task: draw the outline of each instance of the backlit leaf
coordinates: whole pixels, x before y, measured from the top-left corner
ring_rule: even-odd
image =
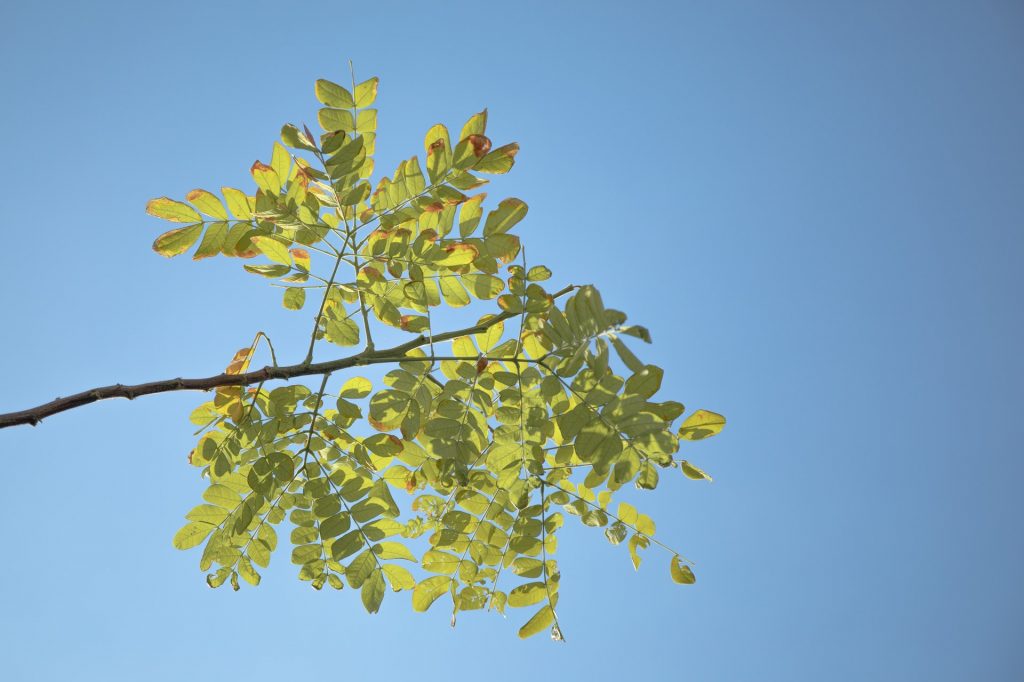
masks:
[[[316,97],[322,103],[330,107],[345,109],[350,109],[355,107],[355,101],[351,93],[344,87],[327,80],[321,79],[316,81],[315,88]]]
[[[353,377],[345,382],[339,393],[340,397],[357,399],[364,397],[370,393],[372,389],[372,384],[369,380],[362,377]]]
[[[176,549],[183,550],[194,547],[202,543],[215,527],[213,524],[204,522],[190,522],[181,528],[175,535],[173,539],[173,545]]]
[[[694,584],[696,580],[695,576],[689,566],[683,563],[679,556],[675,554],[670,561],[670,571],[673,581],[680,584]]]
[[[293,287],[285,288],[283,299],[283,306],[288,309],[293,310],[298,310],[302,308],[305,302],[306,292],[305,288]]]
[[[356,108],[362,108],[367,107],[373,104],[377,95],[379,84],[379,77],[373,77],[355,86],[354,97]]]
[[[429,577],[417,584],[413,591],[413,607],[415,611],[422,612],[426,611],[440,596],[448,592],[452,581],[450,577],[442,575]]]
[[[161,197],[148,201],[146,208],[147,213],[156,217],[173,222],[184,223],[197,223],[202,221],[202,218],[196,210],[186,204],[171,199],[167,197]]]
[[[722,415],[704,410],[696,410],[680,426],[678,436],[683,439],[694,441],[713,436],[721,432],[725,425],[726,421]]]
[[[274,238],[265,236],[253,236],[252,242],[260,252],[276,263],[290,266],[292,262],[287,246]]]
[[[554,624],[554,614],[550,606],[545,605],[519,629],[518,635],[520,638],[525,639],[544,631]]]
[[[203,228],[203,224],[196,224],[187,227],[175,229],[164,233],[154,241],[153,250],[166,257],[178,255],[189,249],[199,238]]]
[[[498,208],[488,214],[484,227],[483,234],[487,236],[506,233],[526,216],[528,209],[527,204],[520,199],[510,198],[500,202]]]
[[[376,568],[362,585],[361,592],[361,598],[364,606],[369,613],[377,613],[382,602],[385,592],[385,584],[382,572],[379,568]]]
[[[712,478],[702,470],[686,461],[684,459],[680,464],[682,472],[690,479],[699,480],[705,480],[712,481]]]

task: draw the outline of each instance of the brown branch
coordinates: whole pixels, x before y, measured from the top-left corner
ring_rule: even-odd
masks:
[[[422,334],[407,342],[388,349],[364,351],[352,356],[328,361],[277,367],[270,366],[240,374],[220,374],[208,377],[191,379],[177,378],[132,385],[118,384],[96,388],[53,400],[33,408],[0,415],[0,429],[25,424],[36,425],[46,417],[95,402],[113,398],[125,398],[132,400],[141,396],[159,393],[188,390],[208,391],[221,386],[245,386],[273,379],[290,379],[304,376],[321,375],[351,367],[416,360],[405,355],[409,351],[430,343],[431,338]],[[518,314],[505,311],[477,325],[433,336],[433,343],[441,342],[470,334],[482,333],[492,326]],[[570,285],[551,296],[557,298],[579,287]]]

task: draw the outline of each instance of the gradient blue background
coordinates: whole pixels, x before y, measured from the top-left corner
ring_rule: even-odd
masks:
[[[532,261],[551,265],[556,283],[593,282],[656,338],[644,357],[666,368],[666,394],[729,416],[724,435],[685,451],[716,478],[710,486],[671,476],[642,504],[659,522],[659,535],[697,562],[698,585],[684,589],[669,582],[666,556],[652,549],[639,573],[593,529],[568,530],[562,540],[564,646],[514,637],[519,620],[466,614],[452,631],[445,610],[413,615],[404,594],[389,597],[377,617],[365,616],[353,591],[314,593],[279,553],[259,589],[209,591],[196,567],[198,553],[173,551],[169,540],[202,487],[185,458],[193,442],[187,414],[202,396],[175,394],[95,405],[0,433],[4,488],[0,526],[0,678],[7,680],[189,680],[326,678],[578,680],[1007,680],[1024,678],[1022,557],[1022,257],[1024,214],[1024,5],[1005,2],[761,3],[382,3],[4,3],[0,12],[0,106],[3,261],[0,411],[18,409],[95,385],[214,373],[261,328],[271,333],[285,359],[300,360],[308,316],[281,310],[277,293],[229,261],[162,260],[149,249],[162,224],[142,213],[147,198],[225,184],[248,187],[247,167],[268,154],[282,122],[315,121],[314,78],[344,79],[350,57],[361,76],[381,75],[378,169],[422,150],[422,135],[434,121],[456,126],[487,105],[495,141],[518,140],[523,149],[513,173],[492,184],[491,197],[520,196],[532,207],[521,228]]]

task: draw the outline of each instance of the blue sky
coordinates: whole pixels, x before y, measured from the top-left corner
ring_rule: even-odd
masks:
[[[1024,675],[1021,513],[1022,258],[1024,237],[1024,8],[1018,3],[515,3],[515,8],[466,3],[7,3],[0,7],[4,148],[0,179],[7,196],[0,224],[7,238],[0,361],[0,411],[18,409],[95,385],[214,373],[261,328],[298,361],[307,322],[280,308],[276,292],[227,261],[164,260],[149,250],[162,225],[142,211],[147,199],[201,187],[246,186],[251,161],[266,158],[283,122],[315,121],[314,79],[343,77],[352,58],[360,76],[381,76],[378,169],[421,151],[422,134],[436,121],[454,126],[489,106],[491,138],[523,145],[514,172],[492,184],[491,197],[519,196],[531,206],[521,230],[532,261],[550,265],[557,284],[591,282],[655,336],[644,357],[666,369],[665,395],[728,415],[727,431],[685,453],[716,478],[709,486],[670,476],[657,492],[637,498],[658,522],[658,535],[697,562],[698,584],[684,589],[670,583],[666,557],[651,551],[639,573],[592,529],[571,530],[562,538],[560,619],[569,643],[515,639],[518,620],[467,616],[451,631],[445,613],[412,614],[403,594],[388,598],[380,615],[366,616],[353,592],[315,594],[280,553],[258,589],[211,591],[196,568],[197,553],[173,551],[169,540],[202,488],[185,459],[193,441],[187,415],[202,396],[175,394],[94,405],[0,434],[6,486],[0,585],[0,677],[7,680],[269,679],[306,674],[432,679],[485,674],[491,679],[594,679],[796,680],[1015,679]]]

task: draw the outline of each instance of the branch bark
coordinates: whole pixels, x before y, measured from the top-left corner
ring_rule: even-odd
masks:
[[[305,376],[321,375],[352,367],[414,360],[404,355],[409,351],[431,343],[438,343],[471,334],[481,333],[496,324],[520,314],[505,311],[477,325],[436,335],[431,338],[422,334],[404,343],[387,349],[363,351],[351,356],[328,361],[274,367],[270,366],[240,374],[223,373],[203,378],[177,378],[132,385],[117,384],[95,388],[54,400],[26,410],[0,414],[0,429],[20,425],[37,425],[46,417],[106,399],[117,398],[134,399],[145,395],[186,390],[207,391],[224,386],[244,386],[275,379],[285,380]],[[557,298],[579,287],[570,285],[551,296]]]

